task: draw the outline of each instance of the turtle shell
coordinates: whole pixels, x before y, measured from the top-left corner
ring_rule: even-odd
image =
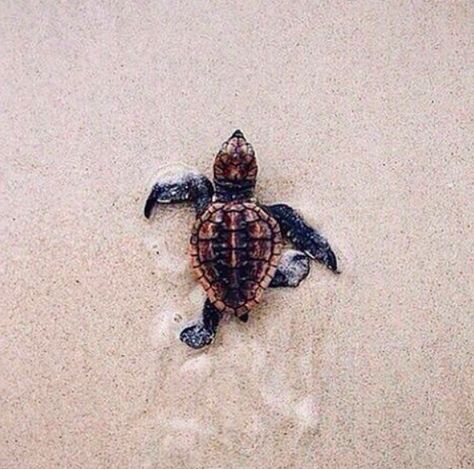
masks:
[[[198,279],[203,286],[212,304],[219,310],[226,314],[244,315],[261,300],[263,293],[270,283],[275,273],[282,249],[282,238],[279,225],[276,220],[255,203],[249,202],[232,201],[225,203],[212,203],[204,213],[196,220],[192,232],[190,248],[191,264]]]

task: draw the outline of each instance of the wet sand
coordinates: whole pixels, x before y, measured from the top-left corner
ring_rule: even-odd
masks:
[[[190,2],[56,3],[5,2],[1,5],[0,102],[1,161],[0,428],[0,468],[467,468],[473,466],[473,234],[473,126],[474,8],[467,2],[414,2]],[[210,175],[213,157],[224,139],[240,127],[255,148],[260,167],[257,195],[262,202],[286,202],[296,208],[328,237],[340,261],[342,275],[336,276],[315,263],[308,279],[297,289],[270,290],[247,324],[232,321],[221,329],[216,343],[203,352],[190,351],[177,340],[180,329],[199,316],[204,294],[192,277],[186,254],[193,213],[190,207],[163,207],[150,222],[142,217],[143,204],[154,177],[163,165],[184,163]]]

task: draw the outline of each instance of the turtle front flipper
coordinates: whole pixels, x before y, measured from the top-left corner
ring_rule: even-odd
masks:
[[[278,222],[285,237],[289,239],[296,248],[302,251],[310,257],[322,263],[335,273],[339,273],[337,266],[337,259],[326,238],[305,222],[305,220],[292,208],[284,204],[277,204],[264,207]]]
[[[278,287],[296,287],[308,276],[310,269],[310,264],[308,256],[302,252],[297,250],[289,249],[284,251],[279,261],[277,269],[269,287],[273,288]]]
[[[220,312],[212,305],[208,299],[207,299],[204,305],[202,321],[201,321],[194,325],[183,329],[180,335],[180,340],[192,348],[199,349],[212,343],[215,337],[220,318]]]
[[[149,219],[156,204],[164,204],[180,202],[190,202],[194,203],[197,213],[201,213],[211,200],[214,190],[212,183],[207,177],[192,169],[179,167],[181,168],[169,168],[162,173],[158,178],[151,191],[146,202],[144,210],[144,216]]]

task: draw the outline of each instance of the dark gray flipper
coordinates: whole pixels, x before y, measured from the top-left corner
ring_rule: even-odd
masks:
[[[213,186],[211,182],[208,178],[194,170],[188,169],[182,169],[171,174],[165,174],[158,178],[146,202],[144,210],[144,216],[149,219],[156,204],[165,204],[177,202],[193,202],[197,213],[201,213],[207,206],[210,202],[214,192]]]
[[[331,270],[338,274],[337,265],[337,259],[328,242],[325,238],[314,229],[306,223],[304,219],[292,208],[284,204],[278,204],[264,207],[279,223],[283,233],[294,245],[298,249],[302,251],[310,257],[317,260],[325,265]]]
[[[180,340],[192,348],[199,349],[210,344],[214,340],[219,322],[221,317],[220,312],[212,305],[208,299],[207,299],[204,305],[202,321],[201,321],[194,325],[183,329],[180,335]]]
[[[303,280],[308,276],[310,269],[310,264],[308,256],[301,251],[293,250],[285,250],[280,259],[276,273],[269,286],[270,288],[281,287],[297,287],[300,283]]]

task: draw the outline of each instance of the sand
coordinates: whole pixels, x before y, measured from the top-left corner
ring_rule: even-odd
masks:
[[[1,273],[0,316],[0,468],[468,468],[474,466],[473,291],[474,6],[469,2],[376,1],[302,2],[285,2],[115,2],[2,2],[0,6]],[[340,260],[342,275],[336,276],[315,263],[308,279],[297,289],[271,290],[246,325],[233,321],[223,327],[215,344],[201,353],[190,350],[178,341],[179,330],[199,315],[204,294],[191,276],[185,252],[194,215],[190,207],[163,207],[150,222],[142,217],[143,202],[156,174],[164,165],[184,163],[210,175],[214,153],[235,128],[241,128],[254,146],[260,166],[258,193],[261,202],[289,202],[328,237]]]

